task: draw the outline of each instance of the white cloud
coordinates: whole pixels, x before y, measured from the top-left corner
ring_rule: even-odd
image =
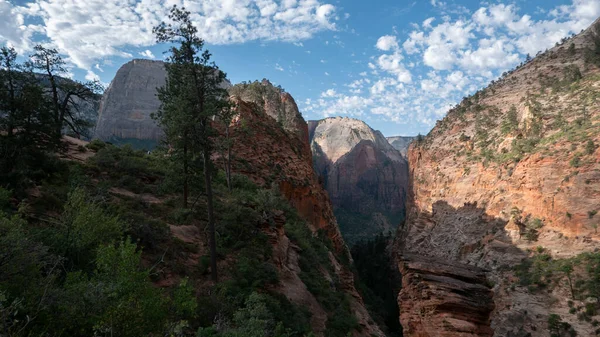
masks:
[[[201,37],[211,44],[222,44],[241,43],[249,41],[281,41],[298,43],[323,30],[335,30],[336,6],[314,0],[285,0],[279,3],[269,0],[237,0],[215,1],[193,0],[129,0],[126,5],[122,0],[37,0],[21,6],[15,6],[5,0],[0,0],[0,41],[4,41],[24,49],[31,48],[31,37],[34,32],[41,32],[62,53],[67,56],[67,60],[82,69],[91,69],[98,60],[108,57],[133,57],[126,50],[130,47],[144,47],[156,44],[151,29],[166,18],[171,5],[184,6],[192,13],[191,17],[198,30]],[[39,26],[24,24],[25,14],[44,23]]]
[[[473,11],[462,9],[455,11],[439,0],[430,0],[431,4],[441,10],[442,15],[425,19],[421,25],[415,24],[413,30],[407,34],[394,30],[394,35],[383,35],[378,39],[372,51],[373,55],[365,62],[370,72],[360,72],[358,81],[354,78],[339,88],[331,98],[327,95],[306,105],[306,110],[326,116],[338,114],[352,114],[358,116],[364,113],[376,115],[378,119],[419,127],[419,131],[427,130],[464,96],[471,94],[485,86],[503,72],[512,68],[522,61],[527,53],[534,55],[538,52],[551,47],[563,38],[588,27],[600,14],[600,0],[572,0],[571,4],[556,7],[552,10],[521,15],[520,9],[513,5],[489,3]]]
[[[139,56],[140,55],[147,58],[154,59],[155,59],[155,55],[149,50],[146,50],[142,52],[139,52]]]
[[[275,68],[276,70],[281,71],[283,72],[284,70],[284,68],[277,63],[276,62]]]
[[[0,0],[0,42],[5,43],[15,48],[20,53],[30,50],[32,45],[31,38],[34,33],[41,30],[41,27],[34,25],[25,25],[25,19],[24,12],[22,8],[13,5],[9,2],[5,0]]]
[[[377,60],[377,64],[380,69],[397,76],[398,81],[405,83],[409,83],[412,81],[412,77],[410,71],[406,69],[402,62],[403,56],[398,52],[391,54],[384,54],[380,56]]]
[[[376,45],[377,48],[383,51],[387,51],[398,48],[398,44],[397,40],[395,36],[387,35],[380,37],[377,42]]]
[[[328,90],[322,93],[321,92],[321,97],[335,97],[337,94],[335,90],[333,89],[328,89]]]

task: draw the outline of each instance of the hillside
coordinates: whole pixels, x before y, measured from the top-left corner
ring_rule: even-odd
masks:
[[[162,335],[195,336],[363,336],[383,336],[383,332],[371,318],[356,287],[349,252],[340,234],[327,194],[319,185],[312,168],[312,159],[303,151],[309,144],[295,131],[308,129],[291,96],[266,83],[258,84],[270,96],[262,98],[267,105],[259,105],[233,97],[238,114],[230,126],[233,157],[233,191],[228,191],[222,169],[214,178],[215,208],[217,216],[219,284],[210,280],[206,203],[203,180],[195,179],[190,188],[193,204],[188,208],[181,208],[180,182],[168,150],[159,148],[151,153],[133,150],[131,146],[117,147],[97,140],[89,143],[65,137],[65,151],[59,161],[54,155],[37,162],[46,174],[38,176],[30,175],[25,189],[11,191],[0,188],[0,265],[10,273],[0,273],[2,327],[14,335],[46,333],[52,335],[91,335],[100,330],[123,336]],[[276,101],[289,103],[298,129],[288,131],[271,116],[283,113]],[[217,153],[213,163],[219,168],[223,158]],[[241,97],[251,86],[237,91]],[[222,131],[224,126],[216,122],[215,127]]]
[[[600,257],[597,252],[600,242],[597,228],[600,220],[596,215],[600,207],[600,69],[600,21],[590,28],[529,61],[459,104],[420,142],[414,141],[409,150],[410,183],[406,224],[399,230],[396,244],[400,269],[422,274],[419,269],[430,270],[432,264],[443,262],[448,268],[444,278],[403,279],[404,288],[399,298],[417,302],[423,286],[437,288],[427,321],[422,321],[416,307],[400,301],[402,322],[408,336],[421,336],[418,331],[442,331],[449,336],[491,335],[490,326],[495,336],[547,336],[549,331],[558,336],[565,334],[591,336],[598,332]],[[460,271],[467,266],[478,267],[468,279],[472,287],[492,287],[495,308],[488,308],[489,320],[466,315],[478,299],[475,294],[459,299],[449,290],[464,281]],[[414,256],[428,256],[430,260],[414,263]],[[402,256],[411,256],[410,262],[404,261]]]
[[[332,201],[335,213],[346,241],[352,243],[362,239],[368,239],[378,234],[393,231],[403,218],[407,181],[407,163],[400,153],[392,147],[381,133],[372,129],[364,122],[354,119],[338,117],[309,122],[309,132],[315,170],[319,176]]]

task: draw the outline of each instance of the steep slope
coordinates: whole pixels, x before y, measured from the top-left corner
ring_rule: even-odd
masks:
[[[415,139],[415,137],[401,136],[395,136],[393,137],[387,137],[387,139],[392,146],[396,149],[405,157],[406,157],[410,143]]]
[[[337,286],[349,298],[352,314],[358,322],[359,329],[354,331],[354,335],[383,335],[380,329],[372,320],[364,305],[362,298],[354,287],[354,277],[350,269],[349,252],[340,234],[327,193],[319,184],[313,170],[311,157],[308,152],[308,127],[298,110],[292,96],[274,87],[267,80],[248,85],[242,84],[234,86],[231,90],[232,96],[237,103],[240,114],[231,126],[233,145],[233,170],[250,178],[262,186],[277,186],[283,195],[306,221],[314,235],[325,236],[324,240],[331,241],[332,249],[328,254],[332,269],[323,268],[318,273],[323,272],[334,288],[329,291],[336,291]],[[300,279],[300,272],[309,272],[300,268],[298,257],[302,255],[301,249],[294,242],[282,226],[273,235],[274,258],[283,275],[279,291],[295,303],[306,306],[313,314],[313,322],[317,332],[323,332],[322,327],[328,323],[323,311],[325,304],[320,301],[319,294],[310,294],[311,288],[305,279]],[[249,102],[242,99],[252,97]]]
[[[294,304],[307,309],[311,315],[310,323],[313,331],[318,335],[338,335],[341,331],[350,332],[355,336],[366,335],[384,336],[382,332],[372,319],[354,285],[354,276],[351,270],[349,252],[339,231],[327,193],[319,184],[313,169],[308,140],[308,126],[302,117],[292,96],[264,80],[260,82],[236,85],[230,91],[239,113],[230,126],[230,139],[232,143],[232,173],[248,177],[264,190],[277,191],[292,205],[302,221],[296,219],[276,208],[261,215],[260,231],[269,237],[268,246],[273,253],[268,262],[277,269],[278,279],[272,290],[284,296]],[[119,94],[111,93],[105,95],[105,110],[110,112],[101,119],[105,124],[97,128],[97,137],[109,129],[116,132],[110,134],[108,139],[159,139],[161,130],[147,118],[159,104],[150,95],[154,87],[159,86],[156,68],[162,64],[137,60],[123,66],[111,86],[111,91],[118,90]],[[185,242],[201,245],[205,253],[206,243],[202,235],[194,232],[194,228],[184,228],[172,227],[173,235]],[[199,254],[195,254],[184,263],[192,268],[201,263]],[[170,284],[181,275],[176,271],[171,271],[161,284]],[[222,167],[225,157],[216,152],[214,159],[217,167]],[[139,112],[137,120],[132,121],[128,113]],[[252,205],[244,204],[238,207],[257,207]],[[217,121],[214,126],[224,129]],[[267,202],[276,203],[270,196]],[[297,226],[307,229],[307,233]],[[226,265],[232,262],[222,261]],[[132,100],[125,102],[132,95]]]
[[[339,117],[309,122],[309,132],[315,169],[332,200],[341,231],[347,241],[352,242],[384,232],[392,231],[403,218],[407,181],[407,163],[400,153],[392,147],[381,133],[372,129],[362,121]]]
[[[166,73],[163,62],[139,59],[134,59],[120,67],[110,85],[103,95],[100,105],[99,115],[94,137],[104,141],[118,142],[123,139],[131,139],[146,140],[150,143],[158,141],[162,135],[162,132],[150,115],[158,110],[160,103],[156,94],[156,89],[164,85],[166,80]]]
[[[478,283],[493,285],[495,308],[488,323],[468,317],[461,323],[479,327],[489,323],[496,336],[546,336],[550,331],[559,335],[573,329],[580,335],[594,335],[598,309],[598,280],[593,277],[600,269],[595,253],[600,245],[600,236],[596,230],[600,220],[595,216],[600,206],[600,101],[600,36],[600,22],[594,26],[508,73],[489,87],[466,99],[449,113],[421,142],[413,142],[409,150],[410,182],[407,221],[398,233],[397,250],[400,256],[412,254],[485,268],[488,282],[480,279]],[[415,299],[399,298],[402,322],[407,323],[418,314],[408,302]],[[429,284],[425,281],[408,286],[403,292],[418,292]],[[458,308],[434,307],[434,317],[441,317]],[[408,336],[434,336],[423,332],[433,326],[425,326],[411,332]],[[460,275],[448,275],[447,284],[460,279]],[[448,324],[441,331],[452,332],[452,324]],[[400,258],[400,268],[406,268],[406,263]],[[465,332],[465,336],[478,335]]]

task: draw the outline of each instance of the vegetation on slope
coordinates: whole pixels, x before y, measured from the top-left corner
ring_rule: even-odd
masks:
[[[335,276],[328,257],[328,240],[312,234],[306,224],[276,190],[260,188],[242,176],[234,176],[232,194],[228,190],[222,171],[214,177],[215,185],[219,262],[224,274],[222,283],[214,284],[209,281],[205,239],[201,234],[197,242],[188,242],[171,235],[170,227],[186,229],[205,222],[204,198],[197,197],[197,207],[181,208],[181,196],[175,194],[180,186],[172,164],[160,150],[149,155],[126,146],[120,148],[95,141],[88,146],[99,151],[85,163],[51,161],[55,166],[38,167],[49,175],[34,182],[24,191],[0,190],[2,213],[0,224],[0,329],[9,336],[48,335],[111,335],[130,336],[159,335],[242,336],[302,336],[310,334],[310,314],[273,291],[279,279],[278,271],[270,259],[272,254],[267,233],[277,217],[285,219],[285,229],[292,241],[302,249],[300,258],[301,278],[329,314],[327,336],[343,336],[356,327],[356,321],[349,309],[347,297],[336,282],[326,281],[323,270]],[[190,195],[198,196],[203,187],[197,180]]]

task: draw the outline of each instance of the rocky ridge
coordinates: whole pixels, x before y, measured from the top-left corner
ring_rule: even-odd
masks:
[[[352,241],[393,230],[403,217],[407,182],[407,162],[398,151],[391,146],[381,132],[373,130],[364,122],[354,119],[338,117],[315,121],[309,121],[309,134],[315,169],[332,200],[341,229],[346,239]]]
[[[406,224],[399,230],[396,244],[398,256],[419,255],[442,261],[485,268],[488,281],[493,287],[495,308],[491,315],[490,325],[496,336],[544,336],[548,335],[550,314],[558,314],[568,328],[582,335],[593,335],[595,328],[584,320],[578,319],[578,311],[569,307],[584,307],[588,291],[581,287],[581,295],[572,296],[567,286],[572,277],[589,283],[591,270],[575,267],[572,274],[557,273],[541,276],[530,265],[533,260],[542,271],[554,260],[558,264],[573,261],[582,253],[596,251],[600,245],[600,237],[597,232],[598,219],[595,215],[600,205],[600,166],[600,103],[599,99],[600,81],[600,24],[598,20],[591,28],[540,55],[464,101],[449,112],[421,142],[413,142],[409,150],[410,182]],[[451,336],[451,328],[437,325],[442,312],[407,336],[439,336],[425,332],[437,327]],[[402,324],[408,325],[416,319],[409,309],[415,302],[399,298]],[[410,284],[403,292],[417,291],[415,286]],[[411,267],[413,273],[421,273],[418,267]],[[590,321],[597,319],[591,311]]]

